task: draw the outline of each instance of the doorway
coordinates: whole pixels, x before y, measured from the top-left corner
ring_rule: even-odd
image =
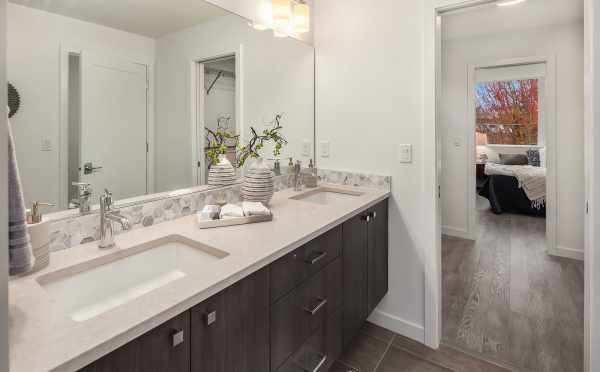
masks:
[[[207,131],[227,130],[236,135],[240,134],[236,109],[238,100],[236,66],[236,58],[234,54],[222,57],[214,58],[196,62],[196,115],[195,136],[197,143],[192,149],[203,149],[208,145],[206,135]],[[207,183],[209,165],[204,155],[204,150],[199,151],[194,150],[194,177],[196,185],[202,185]],[[230,162],[235,163],[236,149],[234,143],[229,143],[225,154]]]
[[[440,260],[441,342],[515,370],[540,371],[583,371],[584,275],[583,266],[585,206],[583,88],[583,2],[569,2],[575,9],[555,8],[555,14],[539,12],[548,2],[532,0],[499,7],[504,2],[495,2],[443,13],[439,18],[440,65],[438,69],[440,95],[437,104],[440,162],[441,255]],[[519,25],[521,17],[536,18],[536,24]]]

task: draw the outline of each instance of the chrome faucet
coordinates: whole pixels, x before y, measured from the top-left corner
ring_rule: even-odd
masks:
[[[72,186],[78,189],[77,199],[71,200],[72,204],[76,205],[79,209],[80,214],[86,214],[90,212],[90,201],[92,194],[92,188],[91,184],[83,182],[72,182]]]
[[[295,191],[301,191],[302,189],[302,179],[301,166],[301,162],[298,160],[294,166],[293,180],[294,188]]]
[[[130,230],[131,227],[128,219],[120,215],[120,212],[112,210],[112,195],[109,191],[105,189],[105,194],[100,197],[100,239],[99,248],[104,249],[111,248],[115,246],[114,239],[113,222],[119,223],[123,230]]]

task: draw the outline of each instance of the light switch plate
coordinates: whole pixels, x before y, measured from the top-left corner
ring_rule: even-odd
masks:
[[[304,142],[303,140],[302,155],[307,157],[311,155],[311,144],[310,142],[305,140]]]
[[[399,147],[399,161],[402,163],[412,163],[412,145],[410,144],[400,144]]]
[[[321,157],[326,158],[328,158],[330,155],[330,142],[328,141],[323,141],[321,142],[320,143],[320,153]]]
[[[53,146],[52,144],[52,140],[48,137],[44,137],[41,139],[41,143],[40,150],[43,151],[52,151]]]

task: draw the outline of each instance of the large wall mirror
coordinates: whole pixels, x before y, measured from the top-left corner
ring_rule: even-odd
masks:
[[[95,204],[105,188],[111,190],[115,199],[124,204],[198,188],[206,184],[209,160],[205,157],[206,129],[224,128],[239,136],[242,142],[248,139],[252,127],[259,131],[269,127],[277,114],[281,114],[282,133],[288,142],[278,157],[284,165],[289,157],[307,164],[314,156],[314,47],[293,38],[276,38],[272,32],[255,30],[246,19],[200,0],[101,0],[83,1],[61,0],[10,0],[8,6],[8,29],[7,66],[8,80],[20,94],[20,108],[10,119],[14,137],[26,202],[40,201],[55,204],[54,211],[78,209],[78,198],[83,188],[77,184],[89,184],[93,193],[91,201]],[[227,156],[235,161],[235,147],[228,143]],[[273,159],[272,150],[264,149],[263,158]]]

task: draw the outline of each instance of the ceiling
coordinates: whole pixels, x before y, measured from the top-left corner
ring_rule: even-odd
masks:
[[[486,35],[512,31],[536,28],[560,24],[565,24],[583,20],[584,10],[584,0],[529,0],[520,4],[504,7],[498,7],[494,3],[466,9],[446,14],[442,16],[443,37],[445,40]]]
[[[102,25],[154,38],[198,24],[210,19],[230,13],[218,7],[201,0],[9,0],[10,2]]]

